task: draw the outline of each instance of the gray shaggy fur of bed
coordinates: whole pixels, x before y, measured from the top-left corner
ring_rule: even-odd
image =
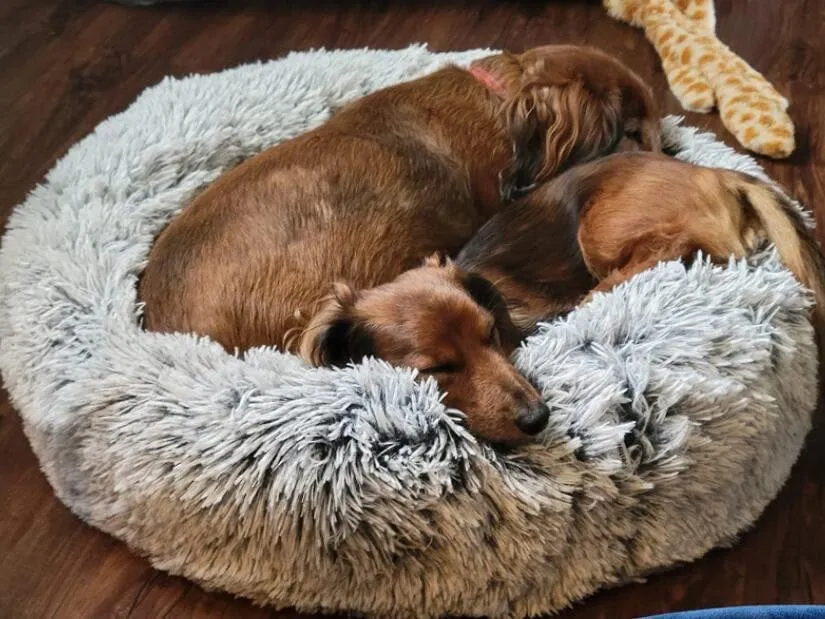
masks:
[[[299,360],[270,349],[254,350],[242,361],[202,338],[142,332],[135,285],[154,235],[194,194],[233,164],[324,121],[341,103],[383,86],[422,74],[451,61],[466,63],[486,51],[438,54],[415,47],[398,51],[311,52],[211,75],[163,81],[71,149],[11,217],[0,255],[0,369],[44,472],[61,500],[84,521],[126,542],[158,568],[263,603],[309,610],[349,610],[394,617],[452,615],[521,616],[556,610],[593,592],[699,556],[730,541],[752,524],[786,479],[804,441],[817,395],[815,346],[807,316],[809,297],[771,253],[723,268],[665,263],[542,330],[517,353],[517,365],[539,385],[554,414],[540,444],[507,454],[479,443],[462,427],[460,413],[444,410],[434,383],[416,383],[412,373],[374,360],[344,370],[308,369]],[[691,161],[763,174],[754,161],[669,118],[664,121],[667,140]]]

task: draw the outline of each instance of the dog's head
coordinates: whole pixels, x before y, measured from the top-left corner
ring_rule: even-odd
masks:
[[[531,188],[572,166],[614,152],[625,138],[632,138],[642,150],[660,151],[659,113],[650,90],[640,77],[619,61],[594,48],[564,45],[550,45],[531,49],[519,55],[506,53],[482,59],[475,63],[497,88],[504,101],[505,118],[513,149],[513,161],[502,173],[502,196],[507,201],[514,199]]]
[[[500,443],[519,443],[543,430],[549,420],[549,410],[533,386],[515,369],[509,358],[519,342],[519,335],[510,320],[505,302],[490,282],[476,275],[463,271],[450,261],[433,256],[421,267],[404,273],[392,282],[375,288],[356,292],[344,285],[336,285],[334,294],[311,321],[304,333],[301,344],[301,356],[314,365],[338,367],[371,355],[395,364],[417,369],[422,377],[433,377],[445,394],[444,403],[465,413],[469,429],[479,436]]]

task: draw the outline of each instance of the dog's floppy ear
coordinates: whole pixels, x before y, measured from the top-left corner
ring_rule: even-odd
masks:
[[[589,90],[578,80],[562,85],[546,85],[535,83],[524,86],[514,98],[507,103],[505,119],[513,150],[511,164],[501,174],[501,195],[506,202],[515,199],[538,184],[574,165],[611,152],[616,148],[623,134],[621,95],[618,91],[597,95]]]
[[[510,353],[518,346],[521,340],[521,336],[511,319],[506,301],[496,287],[487,279],[477,273],[469,272],[463,274],[461,278],[461,284],[473,300],[492,314],[497,327],[502,346],[506,352]]]
[[[343,284],[335,284],[333,296],[328,300],[323,308],[314,316],[305,330],[301,340],[300,352],[303,359],[314,366],[325,366],[342,367],[351,362],[357,362],[367,356],[374,354],[372,342],[364,326],[355,316],[353,312],[356,296],[350,287]]]

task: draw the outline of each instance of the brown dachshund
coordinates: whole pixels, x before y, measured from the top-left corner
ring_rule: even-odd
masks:
[[[537,323],[570,310],[594,291],[606,291],[662,260],[691,259],[699,250],[718,262],[727,262],[730,256],[743,257],[769,240],[776,246],[783,261],[803,284],[814,291],[820,325],[825,304],[825,269],[820,248],[797,210],[785,196],[766,183],[740,173],[696,166],[661,155],[629,153],[614,155],[573,168],[500,212],[481,228],[454,260],[433,258],[382,286],[356,292],[345,286],[337,286],[336,295],[305,334],[302,353],[317,362],[340,364],[372,354],[417,369],[425,376],[432,376],[469,416],[469,427],[482,436],[513,442],[545,426],[528,385],[510,369],[509,355]],[[502,397],[501,389],[517,395],[513,398]],[[512,404],[523,401],[524,411]]]
[[[478,436],[502,443],[518,443],[545,428],[550,413],[533,387],[513,367],[510,357],[520,341],[520,334],[511,322],[504,299],[488,281],[477,275],[461,271],[450,261],[436,255],[427,259],[424,266],[404,272],[391,282],[372,288],[356,291],[343,284],[337,284],[333,296],[314,317],[302,337],[301,356],[317,365],[342,365],[371,355],[399,365],[417,369],[422,377],[433,377],[445,395],[445,403],[466,413],[468,426]]]
[[[530,332],[538,322],[570,310],[593,292],[606,291],[662,261],[681,258],[689,262],[699,250],[716,262],[726,263],[731,256],[741,258],[768,241],[775,245],[781,258],[799,281],[814,292],[819,316],[825,307],[825,268],[820,247],[798,211],[784,195],[766,183],[741,173],[692,165],[666,156],[647,153],[619,153],[573,168],[500,212],[484,225],[456,258],[461,268],[483,276],[495,285],[507,302],[513,322],[522,335]]]
[[[320,317],[330,314],[322,308],[334,281],[345,281],[357,291],[389,282],[437,250],[454,256],[481,225],[500,209],[504,197],[515,196],[574,164],[612,152],[627,134],[635,138],[647,149],[659,149],[658,114],[647,87],[626,66],[594,49],[569,46],[546,46],[517,55],[505,53],[478,60],[467,70],[452,66],[416,80],[378,91],[344,107],[319,128],[264,152],[220,177],[175,218],[157,238],[138,288],[147,330],[193,332],[209,336],[231,351],[269,344],[294,351],[314,348],[300,340],[315,337],[332,343],[339,333],[322,334]],[[448,391],[446,403],[474,416],[505,414],[526,433],[538,431],[548,415],[538,395],[502,357],[471,381]],[[306,358],[317,363],[339,362],[340,355],[312,354]],[[401,360],[389,353],[383,357],[392,363]],[[312,319],[313,329],[303,333]]]

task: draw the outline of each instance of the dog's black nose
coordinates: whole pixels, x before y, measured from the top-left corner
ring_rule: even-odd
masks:
[[[516,426],[524,433],[528,435],[535,435],[545,429],[549,421],[550,410],[542,401],[533,405],[525,406],[520,409],[515,421]]]

